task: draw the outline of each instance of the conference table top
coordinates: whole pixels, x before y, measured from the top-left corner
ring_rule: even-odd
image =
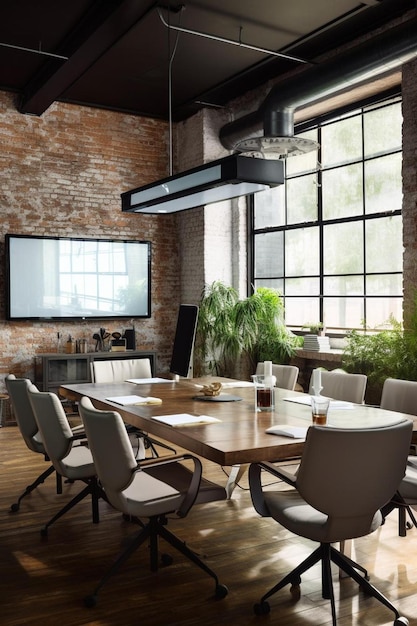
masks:
[[[255,412],[254,389],[249,383],[227,381],[227,388],[222,389],[222,393],[240,398],[236,401],[202,401],[201,385],[218,379],[204,379],[183,379],[176,381],[135,384],[130,382],[69,384],[60,386],[60,394],[68,399],[77,401],[83,396],[89,397],[96,408],[114,410],[120,413],[124,421],[162,439],[221,465],[242,464],[263,461],[276,461],[301,456],[304,440],[265,433],[268,427],[278,424],[307,428],[311,423],[311,410],[308,394],[276,388],[274,412]],[[387,426],[412,417],[408,415],[365,405],[355,405],[335,401],[331,403],[328,416],[328,425],[343,428],[373,428]],[[220,421],[208,424],[202,423],[173,426],[154,420],[155,416],[180,415],[216,417]],[[124,406],[107,398],[124,397],[133,395],[145,397],[150,396],[162,400],[161,404],[145,404]],[[417,416],[414,421],[414,430],[417,430]]]

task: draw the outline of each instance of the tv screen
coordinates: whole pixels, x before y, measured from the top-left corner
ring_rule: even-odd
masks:
[[[49,320],[98,319],[128,317],[151,317],[151,243],[147,241],[132,241],[11,235],[6,235],[6,277],[7,297],[6,316],[8,320]]]

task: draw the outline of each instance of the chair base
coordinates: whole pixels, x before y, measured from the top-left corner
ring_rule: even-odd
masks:
[[[99,523],[99,508],[98,503],[100,498],[103,498],[107,500],[104,493],[97,483],[97,479],[94,477],[87,481],[87,486],[80,492],[51,518],[41,529],[41,536],[46,537],[48,534],[49,527],[53,524],[82,500],[89,495],[91,495],[92,509],[92,519],[93,523]]]
[[[385,606],[395,613],[395,624],[408,624],[407,618],[401,618],[399,613],[392,603],[368,581],[368,576],[365,569],[341,553],[329,544],[323,543],[308,557],[298,566],[265,594],[261,599],[260,603],[254,605],[254,612],[258,615],[264,615],[269,613],[270,608],[267,599],[288,584],[292,585],[291,592],[298,589],[301,582],[301,575],[317,563],[321,561],[322,569],[322,598],[329,599],[331,603],[332,619],[333,626],[336,626],[336,611],[331,569],[331,562],[333,562],[358,584],[365,593],[377,599]],[[357,571],[362,571],[362,575]]]
[[[11,511],[15,512],[19,511],[22,499],[28,495],[46,480],[55,470],[52,464],[48,469],[43,472],[31,485],[27,486],[25,490],[22,495],[18,498],[17,502],[11,505]],[[56,489],[58,494],[62,493],[62,478],[58,473],[56,476]]]
[[[398,509],[398,532],[399,536],[404,537],[406,536],[408,530],[412,528],[413,526],[417,528],[417,520],[411,507],[407,504],[399,493],[397,493],[390,502],[385,505],[381,510],[382,515],[384,519],[395,509]],[[407,522],[407,512],[412,522]]]
[[[108,571],[103,576],[92,594],[84,598],[84,602],[85,606],[90,608],[96,605],[97,601],[97,596],[100,590],[109,579],[117,572],[120,567],[145,541],[149,540],[150,554],[150,567],[151,571],[158,571],[158,538],[160,537],[198,566],[215,580],[215,597],[220,600],[227,596],[228,590],[226,586],[219,584],[217,576],[189,547],[166,528],[166,518],[162,516],[150,518],[148,523],[137,533],[128,546],[119,556]],[[172,559],[167,555],[162,555],[162,562],[169,565]]]

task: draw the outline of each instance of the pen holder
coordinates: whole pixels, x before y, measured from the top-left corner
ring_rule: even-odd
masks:
[[[255,396],[255,408],[257,412],[270,411],[274,411],[274,386],[272,377],[267,377],[259,375],[253,375],[252,378],[254,384]]]

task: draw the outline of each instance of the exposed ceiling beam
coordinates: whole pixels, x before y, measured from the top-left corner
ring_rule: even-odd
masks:
[[[77,26],[57,52],[68,57],[68,61],[48,60],[28,84],[24,90],[19,105],[19,112],[39,116],[47,110],[65,91],[74,82],[121,37],[133,26],[151,11],[155,9],[156,4],[137,0],[98,0],[89,13]]]

